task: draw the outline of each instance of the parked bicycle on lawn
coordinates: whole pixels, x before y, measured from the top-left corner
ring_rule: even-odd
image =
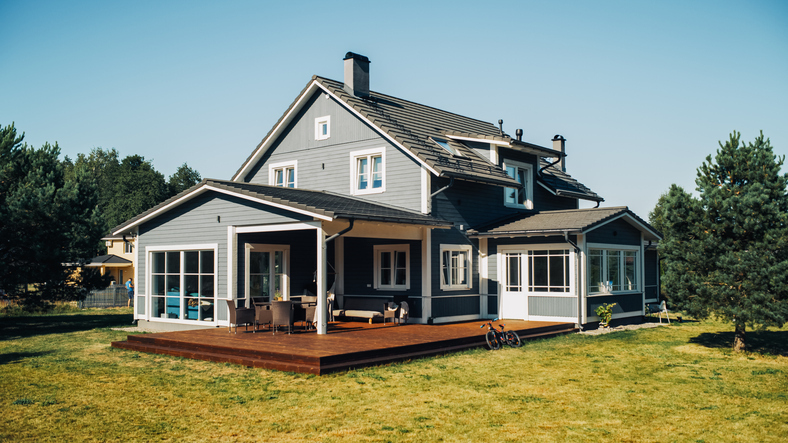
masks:
[[[500,330],[495,328],[493,322],[500,320],[496,318],[479,327],[482,328],[487,324],[488,330],[485,336],[486,342],[491,350],[496,350],[501,348],[504,344],[508,344],[511,347],[516,348],[522,345],[521,341],[517,333],[513,331],[504,331],[505,328],[505,324],[499,324]]]

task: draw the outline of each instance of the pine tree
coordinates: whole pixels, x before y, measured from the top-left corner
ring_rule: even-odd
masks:
[[[163,175],[155,170],[151,162],[138,155],[131,155],[122,160],[116,174],[114,193],[114,197],[104,209],[104,215],[110,227],[114,227],[163,201],[167,198],[167,185]]]
[[[735,324],[734,351],[745,350],[746,328],[780,327],[788,321],[788,175],[779,173],[785,159],[775,157],[770,142],[762,133],[750,144],[740,144],[740,133],[734,132],[726,143],[721,143],[715,157],[708,156],[699,169],[696,181],[699,199],[695,199],[674,186],[666,196],[663,208],[655,208],[654,217],[664,219],[663,231],[666,238],[659,247],[665,268],[663,282],[666,293],[676,307],[698,318],[706,318],[713,315]]]
[[[191,168],[184,162],[176,171],[174,174],[169,177],[168,184],[168,197],[171,197],[193,186],[201,181],[201,177],[198,171]]]

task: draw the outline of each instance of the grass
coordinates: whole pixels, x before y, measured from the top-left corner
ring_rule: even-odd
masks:
[[[524,343],[523,348],[492,352],[480,349],[433,358],[318,377],[110,349],[109,342],[125,339],[126,333],[109,329],[131,323],[131,310],[120,309],[34,317],[0,317],[0,441],[180,440],[283,441],[643,441],[663,442],[786,441],[788,434],[788,328],[747,334],[756,352],[732,354],[730,326],[713,322],[687,322],[664,327],[594,336],[575,335]]]

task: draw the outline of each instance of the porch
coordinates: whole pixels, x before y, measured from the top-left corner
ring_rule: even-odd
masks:
[[[486,346],[484,335],[487,329],[479,328],[485,321],[478,321],[438,325],[410,324],[400,326],[354,322],[328,323],[328,334],[317,334],[313,331],[299,331],[289,335],[261,330],[255,333],[240,328],[237,334],[231,334],[224,328],[129,335],[126,341],[114,342],[110,345],[116,348],[218,362],[232,363],[252,367],[321,375],[353,368],[371,366]],[[576,332],[575,324],[568,323],[513,320],[506,320],[506,329],[516,331],[524,342],[531,339]]]

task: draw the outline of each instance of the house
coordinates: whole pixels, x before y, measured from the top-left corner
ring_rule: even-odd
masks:
[[[128,278],[134,278],[134,273],[135,269],[134,262],[135,239],[129,235],[110,235],[103,238],[107,249],[107,254],[95,257],[88,263],[84,266],[94,268],[99,268],[100,275],[110,275],[114,283],[123,285]]]
[[[656,300],[657,274],[655,243],[661,235],[626,207],[580,209],[579,200],[600,204],[604,199],[566,173],[566,139],[557,135],[547,147],[523,141],[520,129],[513,138],[496,125],[372,91],[368,58],[347,52],[343,82],[314,76],[229,181],[208,179],[112,229],[113,234],[137,238],[135,318],[161,328],[215,327],[229,324],[225,298],[247,306],[251,297],[295,296],[311,292],[320,295],[317,311],[318,334],[326,333],[326,291],[336,293],[337,305],[375,309],[387,301],[409,301],[411,322],[440,323],[498,317],[596,324],[595,306],[615,302],[614,320],[639,321],[644,316],[644,302]]]

